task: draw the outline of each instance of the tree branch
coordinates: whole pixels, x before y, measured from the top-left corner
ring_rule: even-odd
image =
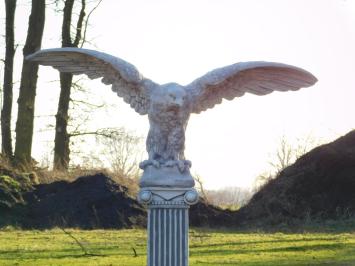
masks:
[[[112,138],[117,132],[117,129],[106,128],[104,129],[99,129],[95,131],[79,132],[74,132],[69,134],[70,137],[75,137],[87,135],[91,135],[100,136],[108,138]]]
[[[93,108],[101,108],[105,106],[105,104],[102,104],[98,105],[84,101],[80,100],[76,100],[71,98],[70,101],[74,103],[78,103],[86,105]]]
[[[81,45],[80,46],[81,49],[86,41],[86,36],[88,25],[89,19],[92,13],[97,9],[100,4],[101,4],[102,0],[99,0],[98,4],[90,11],[85,22],[84,32]]]
[[[83,0],[81,1],[82,5],[80,12],[78,22],[77,20],[76,34],[75,39],[73,43],[74,48],[75,47],[78,47],[79,43],[81,39],[82,27],[83,21],[86,14],[85,13],[85,7],[86,5],[85,0]]]

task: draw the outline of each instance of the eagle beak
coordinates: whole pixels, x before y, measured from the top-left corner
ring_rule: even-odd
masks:
[[[180,99],[179,99],[175,101],[175,103],[178,107],[182,107],[183,105],[183,101]]]

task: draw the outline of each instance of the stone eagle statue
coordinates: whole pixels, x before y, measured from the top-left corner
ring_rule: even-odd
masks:
[[[67,72],[76,75],[85,74],[91,79],[101,78],[103,83],[112,86],[112,90],[135,110],[139,114],[148,116],[150,127],[146,142],[146,147],[149,158],[140,164],[141,169],[146,169],[148,165],[155,168],[166,167],[176,167],[182,172],[188,170],[192,164],[184,157],[185,131],[191,113],[199,113],[220,104],[223,99],[232,100],[247,93],[259,95],[265,95],[275,91],[282,91],[297,90],[303,87],[309,87],[316,83],[317,79],[310,73],[300,68],[284,64],[258,61],[238,63],[213,70],[184,87],[176,83],[158,84],[142,76],[133,65],[121,59],[108,54],[92,50],[77,48],[58,48],[41,50],[27,57],[27,60],[38,62],[39,64],[52,66],[62,72]]]

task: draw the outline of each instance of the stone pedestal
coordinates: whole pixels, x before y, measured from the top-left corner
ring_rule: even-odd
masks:
[[[138,195],[138,200],[147,206],[148,210],[148,243],[147,266],[188,266],[189,249],[188,248],[188,233],[189,227],[188,210],[190,205],[197,203],[198,199],[198,194],[194,188],[190,187],[153,186],[155,187],[142,187]],[[193,184],[190,179],[189,185]]]

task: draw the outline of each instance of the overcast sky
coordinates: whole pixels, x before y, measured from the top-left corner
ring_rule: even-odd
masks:
[[[92,43],[84,46],[120,57],[135,65],[143,75],[159,83],[176,82],[186,85],[196,78],[215,68],[242,61],[270,61],[291,64],[312,72],[320,81],[314,86],[297,92],[279,93],[263,96],[248,95],[220,105],[199,115],[192,115],[187,130],[186,139],[186,154],[193,164],[192,172],[201,175],[207,188],[217,188],[227,186],[252,186],[255,176],[270,168],[268,162],[272,160],[280,138],[284,135],[292,142],[310,135],[324,143],[346,133],[355,127],[355,74],[355,0],[193,0],[103,0],[102,4],[92,15],[88,35]],[[91,122],[103,126],[124,126],[145,136],[148,129],[147,117],[141,117],[125,104],[106,87],[98,82],[94,82],[89,85],[103,99],[118,106],[115,110],[93,117]],[[58,74],[49,68],[41,67],[36,114],[54,113],[59,88],[48,82]],[[43,48],[60,47],[60,17],[48,10]],[[28,1],[17,0],[20,4],[16,18],[17,42],[23,45],[28,21]],[[34,146],[34,156],[40,160],[48,146],[44,145],[43,138],[36,136]],[[4,9],[2,1],[0,7],[0,18],[4,26]],[[17,55],[17,62],[22,62],[20,46]],[[39,119],[36,123],[37,130],[43,126]],[[17,64],[18,77],[21,64]],[[5,31],[1,26],[0,35]]]

